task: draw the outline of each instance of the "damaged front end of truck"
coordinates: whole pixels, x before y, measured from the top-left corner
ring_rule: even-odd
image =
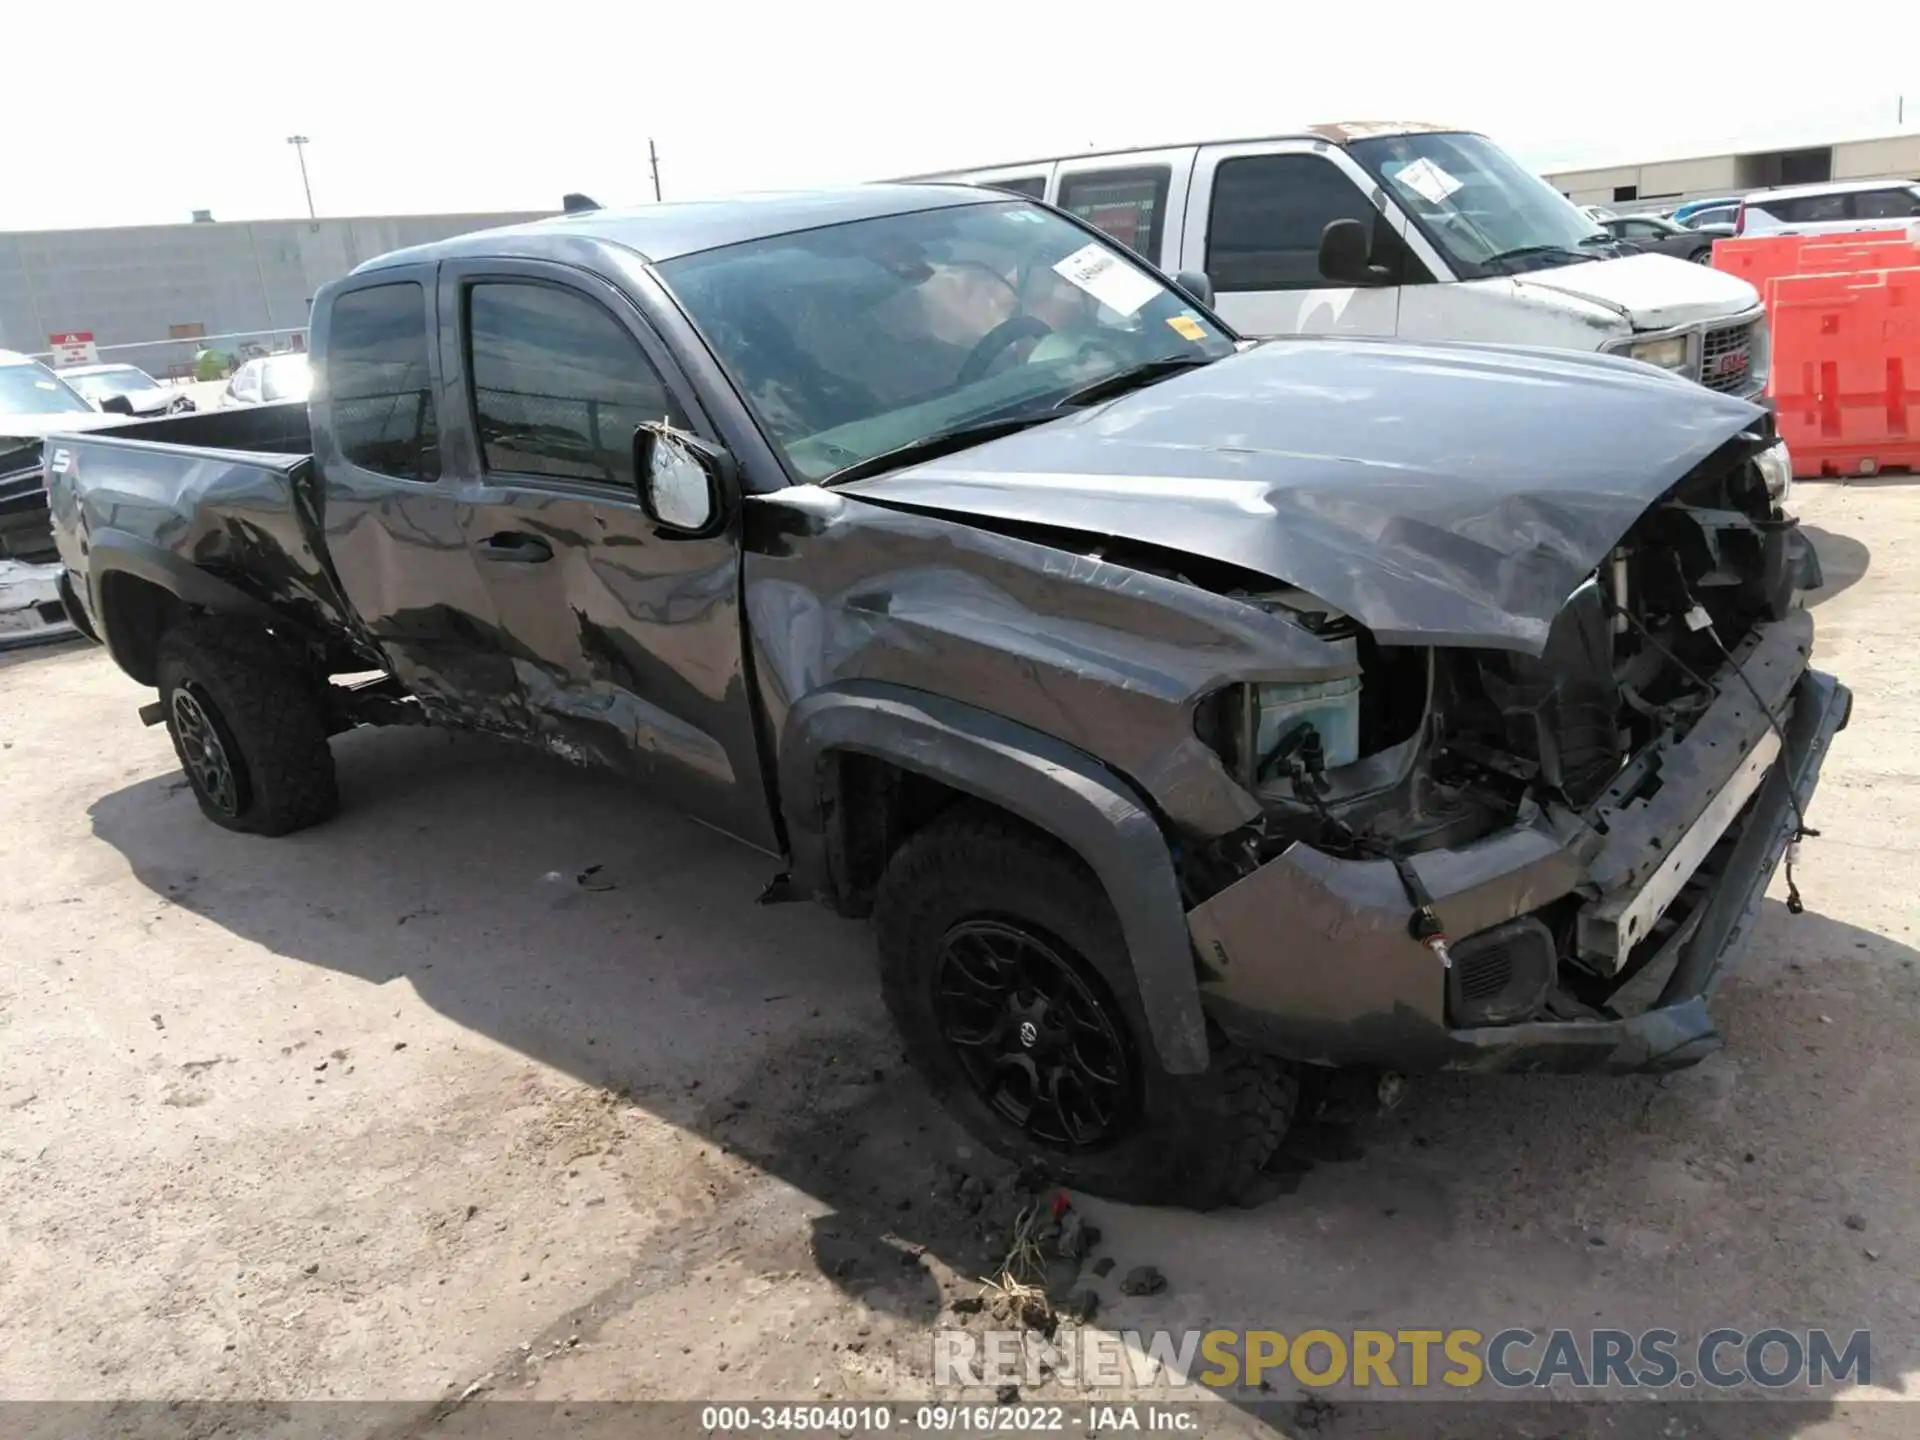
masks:
[[[1288,393],[1288,349],[1231,370],[1242,393],[1208,395],[1203,373],[1176,408],[1128,401],[1062,431],[1061,426],[849,489],[886,507],[951,517],[1240,602],[1313,641],[1265,671],[1232,654],[1236,674],[1195,690],[1186,709],[1192,737],[1249,804],[1234,824],[1195,823],[1193,765],[1133,763],[1168,823],[1201,999],[1208,1018],[1233,1038],[1307,1064],[1432,1068],[1660,1071],[1696,1062],[1720,1043],[1707,1006],[1727,955],[1747,937],[1781,855],[1798,837],[1826,749],[1852,707],[1846,687],[1809,667],[1814,626],[1801,597],[1820,583],[1817,558],[1782,505],[1790,471],[1764,411],[1603,360],[1409,352],[1323,344],[1312,357],[1317,386],[1365,377],[1378,412],[1383,368],[1399,372],[1401,409],[1439,417],[1424,433],[1391,432],[1359,458],[1316,446],[1313,402]],[[1487,370],[1564,388],[1569,407],[1516,406],[1503,418],[1447,416],[1434,400]],[[1233,405],[1234,444],[1198,444],[1154,429],[1208,423],[1208,398]],[[1072,740],[1113,763],[1124,745],[1094,726]]]
[[[1554,616],[1543,652],[1384,645],[1336,610],[1310,615],[1321,634],[1353,647],[1357,685],[1305,697],[1286,687],[1234,687],[1211,700],[1200,720],[1264,808],[1258,820],[1187,857],[1191,928],[1215,1017],[1270,1048],[1320,1063],[1395,1063],[1406,1068],[1662,1070],[1695,1062],[1719,1044],[1706,1004],[1727,953],[1746,936],[1781,853],[1798,839],[1826,746],[1848,719],[1849,692],[1808,665],[1814,626],[1797,593],[1818,583],[1817,560],[1764,487],[1761,438],[1732,444],[1645,514]]]

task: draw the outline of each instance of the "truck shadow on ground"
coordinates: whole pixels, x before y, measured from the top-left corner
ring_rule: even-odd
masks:
[[[633,788],[500,743],[422,731],[358,732],[336,741],[344,809],[328,826],[277,842],[230,835],[203,821],[177,772],[131,785],[91,807],[92,828],[154,893],[282,956],[382,985],[402,979],[446,1018],[699,1135],[829,1206],[806,1240],[821,1273],[868,1304],[926,1325],[955,1297],[921,1260],[929,1252],[959,1277],[987,1275],[1003,1247],[1007,1171],[969,1145],[908,1070],[880,1002],[869,933],[810,904],[754,905],[778,864],[674,815]],[[1843,973],[1859,1005],[1896,1018],[1910,1043],[1915,953],[1894,941],[1809,914],[1792,923],[1771,903],[1755,947],[1763,981],[1736,982],[1725,998],[1735,1049],[1683,1075],[1656,1079],[1445,1078],[1416,1085],[1400,1108],[1363,1134],[1304,1125],[1277,1168],[1274,1199],[1253,1209],[1203,1216],[1089,1203],[1118,1266],[1101,1286],[1104,1325],[1132,1327],[1463,1324],[1672,1326],[1872,1323],[1888,1280],[1841,1225],[1852,1143],[1844,1126],[1816,1122],[1805,1095],[1815,1069],[1835,1093],[1867,1093],[1875,1079],[1866,1047],[1850,1050],[1808,1007],[1764,988],[1823,983],[1816,966]],[[1836,1260],[1813,1304],[1773,1260],[1778,1242],[1833,1249]],[[1813,1418],[1803,1406],[1727,1408],[1724,1434],[1794,1434]],[[1122,1298],[1112,1281],[1143,1262],[1160,1267],[1172,1288],[1152,1299]],[[1318,1434],[1399,1434],[1373,1420],[1346,1430],[1318,1400],[1308,1403]],[[1427,1406],[1403,1417],[1416,1434],[1447,1433]],[[1887,975],[1906,984],[1897,1013],[1871,991]],[[1262,1414],[1279,1396],[1252,1395],[1244,1403]],[[1710,1253],[1707,1274],[1676,1260]],[[1470,1433],[1508,1434],[1505,1416]],[[1632,1434],[1611,1417],[1591,1433]],[[1874,1379],[1899,1383],[1889,1355]]]
[[[1810,525],[1802,525],[1801,532],[1813,546],[1819,558],[1825,584],[1806,596],[1808,607],[1816,607],[1833,599],[1859,582],[1870,568],[1871,552],[1865,544],[1851,536]]]

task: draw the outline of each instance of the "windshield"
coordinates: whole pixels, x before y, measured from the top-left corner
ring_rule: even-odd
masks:
[[[92,413],[92,408],[84,398],[35,361],[24,364],[0,365],[0,414]]]
[[[1349,145],[1350,154],[1382,182],[1432,242],[1445,252],[1463,279],[1605,257],[1607,250],[1594,248],[1594,238],[1606,239],[1603,231],[1566,198],[1484,136],[1461,133],[1419,133],[1359,141]]]
[[[263,362],[260,372],[262,398],[269,402],[307,399],[311,386],[311,372],[307,357],[303,355],[288,355],[270,358]]]
[[[99,400],[114,395],[129,395],[159,388],[158,383],[144,372],[133,366],[106,371],[62,377],[88,399]]]
[[[1015,414],[1036,413],[1082,388],[1141,365],[1177,357],[1203,361],[1232,352],[1232,338],[1123,251],[1049,211],[1010,201],[940,208],[771,237],[667,261],[659,269],[798,476],[812,480],[956,428]]]

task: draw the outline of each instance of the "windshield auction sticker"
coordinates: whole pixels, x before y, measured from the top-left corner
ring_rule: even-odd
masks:
[[[1099,244],[1091,242],[1051,267],[1061,277],[1090,295],[1102,305],[1124,316],[1133,314],[1161,293],[1160,285]]]
[[[1428,158],[1422,157],[1403,167],[1394,175],[1394,179],[1436,205],[1444,204],[1449,197],[1463,187],[1463,182]]]

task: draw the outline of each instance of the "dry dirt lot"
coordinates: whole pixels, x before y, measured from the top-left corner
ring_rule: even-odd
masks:
[[[424,1429],[461,1424],[458,1398],[865,1397],[926,1394],[930,1329],[989,1261],[979,1189],[1001,1173],[967,1148],[903,1066],[878,1001],[866,931],[806,904],[754,905],[776,865],[655,807],[640,793],[527,752],[429,732],[359,732],[336,741],[345,806],[338,821],[281,842],[237,838],[200,820],[162,732],[138,724],[139,691],[96,650],[73,647],[7,656],[0,672],[0,874],[0,1398],[391,1399],[418,1401]],[[1370,1132],[1303,1132],[1264,1205],[1206,1216],[1084,1203],[1120,1268],[1099,1284],[1104,1327],[1570,1325],[1872,1328],[1876,1390],[1904,1395],[1920,1361],[1920,973],[1916,973],[1920,720],[1912,634],[1920,571],[1920,484],[1807,486],[1800,503],[1830,568],[1817,657],[1857,689],[1856,720],[1832,750],[1803,866],[1804,917],[1774,900],[1720,1006],[1728,1047],[1699,1068],[1663,1079],[1448,1078],[1424,1082]],[[1660,1434],[1915,1434],[1918,1412],[1857,1397],[1810,1407],[1740,1407],[1737,1420],[1666,1420]],[[1323,1434],[1386,1434],[1280,1390],[1266,1419]],[[1141,1262],[1165,1272],[1163,1294],[1125,1298],[1111,1282]],[[1528,1434],[1575,1433],[1572,1420],[1535,1423]],[[1577,1433],[1626,1433],[1609,1417]]]

